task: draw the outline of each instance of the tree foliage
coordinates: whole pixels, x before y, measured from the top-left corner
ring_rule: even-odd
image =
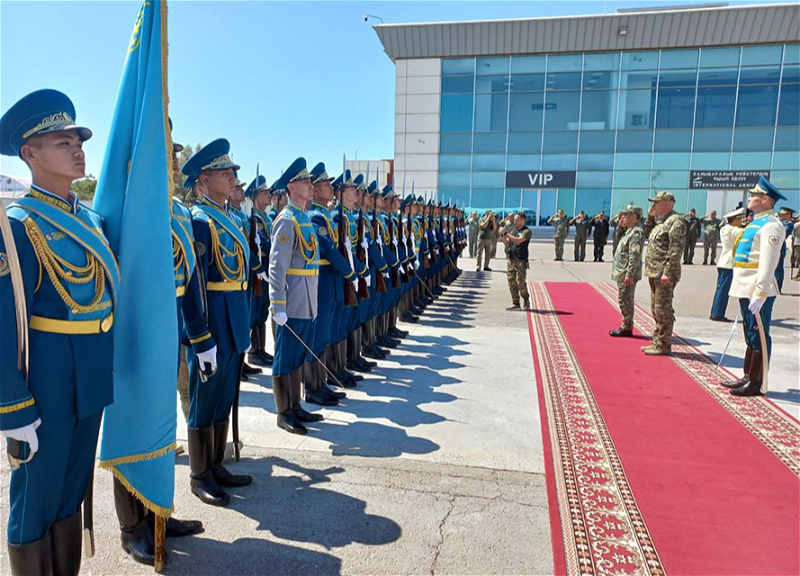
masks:
[[[88,174],[85,178],[73,182],[71,189],[78,197],[81,201],[91,201],[93,198],[96,190],[97,180],[92,174]]]

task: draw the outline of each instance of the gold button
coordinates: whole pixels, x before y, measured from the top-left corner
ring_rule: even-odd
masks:
[[[102,332],[108,332],[111,328],[113,324],[113,315],[109,315],[101,321],[100,326]]]

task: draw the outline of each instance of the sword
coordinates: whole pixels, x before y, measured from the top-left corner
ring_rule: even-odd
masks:
[[[731,343],[738,321],[740,317],[741,310],[737,310],[737,314],[734,320],[728,339],[724,348],[717,366],[720,367],[723,360]]]
[[[768,388],[767,383],[769,358],[766,335],[761,315],[760,311],[754,315],[756,320],[762,352],[762,381],[760,390],[762,394],[766,394]]]
[[[345,388],[339,380],[327,367],[311,349],[293,329],[289,326],[288,322],[282,326],[287,329],[325,370],[333,379],[339,387],[343,389]]]

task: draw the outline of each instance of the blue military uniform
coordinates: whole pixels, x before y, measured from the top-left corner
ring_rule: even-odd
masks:
[[[247,357],[249,362],[265,366],[271,366],[274,358],[266,352],[266,329],[265,325],[268,315],[270,302],[268,292],[268,282],[259,277],[261,272],[267,273],[269,265],[269,256],[271,245],[271,238],[272,220],[266,212],[254,207],[253,214],[259,241],[260,265],[251,276],[251,283],[253,287],[253,295],[251,301],[250,323],[251,331],[251,349]],[[264,176],[259,175],[248,187],[244,194],[254,202],[260,194],[270,194],[270,189]],[[255,288],[260,285],[260,289]]]
[[[67,200],[34,184],[26,195],[8,207],[9,226],[0,239],[0,385],[0,429],[8,438],[21,428],[41,421],[36,431],[39,448],[30,461],[12,471],[9,490],[8,548],[11,574],[45,573],[78,574],[81,557],[81,528],[79,508],[92,475],[102,409],[113,401],[112,363],[113,347],[112,332],[115,291],[119,283],[119,270],[103,230],[102,217],[81,205],[73,194]],[[75,108],[67,96],[55,90],[39,90],[21,99],[0,118],[0,154],[19,157],[21,147],[33,136],[75,130],[82,141],[91,138],[91,130],[74,125]],[[15,302],[24,302],[27,322],[28,358],[20,362]],[[19,456],[24,460],[30,456],[30,445],[23,443]],[[12,286],[12,276],[21,272],[22,286]],[[12,254],[12,236],[19,268]]]
[[[775,276],[779,291],[782,291],[785,275],[785,259],[787,252],[787,244],[784,242],[781,247],[778,265],[775,272]],[[787,220],[781,220],[781,223],[784,227],[786,234],[786,238],[791,238],[794,230],[794,223],[791,218]],[[782,215],[786,214],[792,216],[794,212],[793,208],[783,207],[779,210],[779,215]]]

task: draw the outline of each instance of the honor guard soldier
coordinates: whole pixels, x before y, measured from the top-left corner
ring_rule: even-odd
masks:
[[[201,198],[192,209],[192,221],[201,291],[206,295],[209,333],[189,339],[193,347],[200,342],[211,341],[206,346],[216,346],[216,364],[195,352],[194,348],[188,349],[190,403],[188,429],[188,440],[192,493],[205,503],[218,506],[228,505],[230,498],[223,488],[250,485],[252,478],[246,475],[234,475],[223,466],[230,417],[239,378],[241,355],[249,345],[249,307],[247,290],[250,256],[248,241],[233,214],[228,210],[227,201],[235,192],[235,171],[240,168],[229,157],[230,145],[226,139],[217,139],[199,150],[187,161],[182,170],[187,177],[183,187],[193,187]]]
[[[301,394],[303,367],[314,332],[314,321],[317,315],[317,298],[319,275],[319,254],[317,236],[304,207],[312,200],[313,188],[305,159],[301,157],[294,161],[284,173],[281,179],[285,184],[290,199],[273,224],[269,271],[269,294],[274,321],[277,325],[275,341],[275,355],[272,371],[274,399],[278,413],[277,422],[279,427],[291,433],[306,434],[307,430],[303,423],[321,421],[323,416],[307,412],[301,405]]]
[[[368,188],[370,194],[375,197],[378,213],[378,232],[376,236],[382,251],[383,258],[389,266],[389,276],[387,284],[387,291],[381,296],[381,301],[376,310],[375,327],[377,345],[389,348],[395,348],[399,345],[400,341],[388,335],[389,317],[396,297],[399,297],[399,291],[401,286],[400,271],[401,264],[398,253],[395,239],[393,235],[394,224],[390,208],[394,193],[391,185],[387,185],[382,191],[378,189],[377,181],[373,181]]]
[[[617,281],[619,306],[622,318],[621,325],[618,329],[610,330],[610,335],[614,337],[629,337],[633,335],[634,305],[635,287],[642,277],[642,260],[645,236],[639,222],[643,215],[643,209],[637,206],[629,205],[621,214],[618,225],[625,230],[613,255],[612,280]]]
[[[733,277],[733,248],[736,241],[743,231],[745,211],[743,207],[737,209],[723,216],[727,221],[726,225],[721,227],[719,231],[719,239],[721,243],[721,250],[720,257],[717,263],[717,283],[711,309],[710,319],[719,322],[730,322],[726,315],[729,298],[729,293]]]
[[[345,282],[357,284],[355,273],[350,264],[349,258],[341,253],[339,249],[340,243],[339,234],[332,217],[327,207],[334,197],[334,192],[331,183],[334,179],[327,174],[324,163],[318,163],[311,171],[311,180],[313,187],[313,197],[309,215],[318,239],[319,259],[319,275],[317,305],[317,314],[311,348],[314,353],[324,364],[312,357],[308,358],[304,366],[305,398],[307,402],[325,406],[336,405],[343,394],[334,392],[326,386],[327,372],[326,367],[333,372],[334,364],[334,353],[330,347],[333,343],[332,332],[332,323],[336,309],[344,306],[345,290]],[[357,286],[349,286],[355,292]]]
[[[783,206],[776,216],[784,227],[787,238],[791,238],[794,230],[794,224],[793,219],[794,209]],[[787,245],[785,241],[781,248],[779,261],[775,273],[779,293],[782,292],[785,274],[785,259],[787,252]]]
[[[254,218],[256,223],[261,265],[258,274],[254,275],[253,282],[261,283],[261,290],[255,290],[251,302],[250,322],[251,326],[251,341],[250,350],[247,355],[248,362],[261,366],[272,366],[273,356],[266,352],[266,322],[269,310],[268,279],[267,274],[269,263],[269,256],[271,245],[271,233],[272,221],[265,210],[271,205],[272,197],[271,190],[264,176],[259,175],[246,189],[245,194],[254,204]]]
[[[769,331],[773,305],[779,291],[775,274],[786,233],[784,227],[772,211],[777,201],[786,199],[764,176],[760,176],[758,183],[750,192],[746,208],[754,213],[754,217],[736,241],[733,250],[733,279],[730,291],[730,297],[738,298],[747,347],[744,360],[744,376],[739,380],[723,383],[735,396],[756,396],[766,392],[763,379],[763,367],[768,366],[771,359],[771,339]],[[766,344],[766,351],[762,345],[762,337]]]
[[[7,540],[10,574],[16,576],[36,574],[74,575],[80,573],[82,532],[80,507],[92,479],[99,428],[104,408],[113,401],[113,343],[111,330],[119,270],[104,233],[102,217],[81,205],[71,188],[72,181],[85,177],[85,157],[81,145],[93,135],[89,129],[75,124],[75,106],[65,94],[50,89],[33,92],[14,104],[0,119],[0,154],[22,158],[32,172],[32,186],[26,195],[8,206],[0,215],[0,432],[6,439],[11,466]]]

